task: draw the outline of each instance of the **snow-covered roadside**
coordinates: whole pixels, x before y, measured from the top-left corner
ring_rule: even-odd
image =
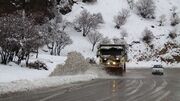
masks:
[[[26,79],[27,80],[32,80],[37,79],[44,78],[48,77],[51,72],[53,71],[57,64],[63,64],[67,57],[63,56],[54,56],[43,54],[39,54],[39,57],[37,59],[33,56],[34,57],[31,57],[30,61],[34,61],[39,60],[45,63],[46,63],[48,70],[49,71],[43,70],[30,69],[24,66],[22,66],[22,67],[14,63],[10,63],[7,65],[1,65],[0,63],[0,83],[4,82],[8,82],[20,80]]]
[[[97,75],[87,74],[78,74],[80,75],[66,76],[48,77],[46,78],[34,80],[22,80],[14,81],[6,83],[0,83],[0,95],[3,94],[16,92],[25,91],[36,89],[47,87],[53,87],[62,85],[71,83],[81,81],[87,81],[97,78]]]
[[[180,63],[168,64],[167,64],[163,62],[150,61],[146,62],[148,61],[140,61],[138,62],[128,62],[127,65],[127,69],[139,69],[143,68],[141,69],[146,68],[150,68],[154,66],[152,65],[163,65],[164,68],[180,68]]]
[[[116,78],[116,76],[111,76],[106,73],[102,68],[98,67],[98,68],[94,66],[93,68],[93,66],[84,73],[74,75],[60,76],[49,77],[38,79],[29,80],[25,79],[26,80],[20,80],[8,82],[1,82],[0,85],[0,95],[3,94],[11,93],[16,92],[27,91],[35,89],[44,88],[60,86],[66,84],[70,84],[76,82],[85,81],[89,81],[95,79],[112,78]]]

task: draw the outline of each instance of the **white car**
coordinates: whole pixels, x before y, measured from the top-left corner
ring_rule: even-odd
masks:
[[[163,75],[164,73],[164,69],[162,65],[154,65],[152,69],[152,74]]]

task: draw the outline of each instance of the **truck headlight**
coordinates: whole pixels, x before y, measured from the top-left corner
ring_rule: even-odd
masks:
[[[104,58],[105,62],[107,59],[108,58]]]
[[[116,57],[116,60],[119,60],[119,57]]]
[[[107,62],[108,65],[110,65],[110,62]]]
[[[113,62],[113,65],[116,65],[116,62]]]

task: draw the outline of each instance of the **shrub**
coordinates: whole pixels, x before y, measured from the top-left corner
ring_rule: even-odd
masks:
[[[74,3],[74,1],[72,0],[61,0],[57,3],[59,3],[59,11],[62,12],[60,13],[64,15],[72,11],[72,7]]]
[[[139,0],[136,4],[137,11],[139,15],[140,15],[144,18],[154,18],[155,9],[156,7],[155,6],[155,2],[154,4],[153,0]]]
[[[30,68],[41,70],[41,69],[48,70],[47,65],[46,64],[42,62],[37,60],[37,61],[29,63],[28,66]]]
[[[121,13],[120,11],[118,15],[114,17],[114,22],[116,23],[115,28],[119,29],[120,27],[126,23],[127,19],[129,16],[129,10],[125,9],[122,9]]]
[[[82,2],[87,3],[85,2],[92,3],[97,2],[97,0],[82,0]]]
[[[149,45],[150,45],[150,44],[154,38],[154,36],[152,32],[151,30],[150,32],[150,30],[146,28],[143,32],[143,34],[142,41]]]
[[[170,21],[171,21],[171,26],[175,26],[180,23],[180,18],[176,10],[177,10],[177,7],[173,7],[172,9],[172,13]]]
[[[129,4],[130,9],[133,9],[134,7],[134,0],[127,0],[128,6]]]
[[[172,30],[174,31],[170,31],[169,36],[172,40],[173,39],[177,37],[177,35],[176,30]]]
[[[159,26],[164,26],[164,25],[166,21],[166,16],[165,15],[161,15],[159,18],[159,19],[158,23],[159,21]]]
[[[86,61],[91,64],[97,64],[95,59],[93,58],[87,58]]]

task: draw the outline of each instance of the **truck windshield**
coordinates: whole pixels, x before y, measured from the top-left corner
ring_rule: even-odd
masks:
[[[121,49],[113,48],[109,48],[111,49],[100,49],[100,53],[103,55],[112,55],[116,56],[117,55],[121,55],[121,54],[123,50]]]

